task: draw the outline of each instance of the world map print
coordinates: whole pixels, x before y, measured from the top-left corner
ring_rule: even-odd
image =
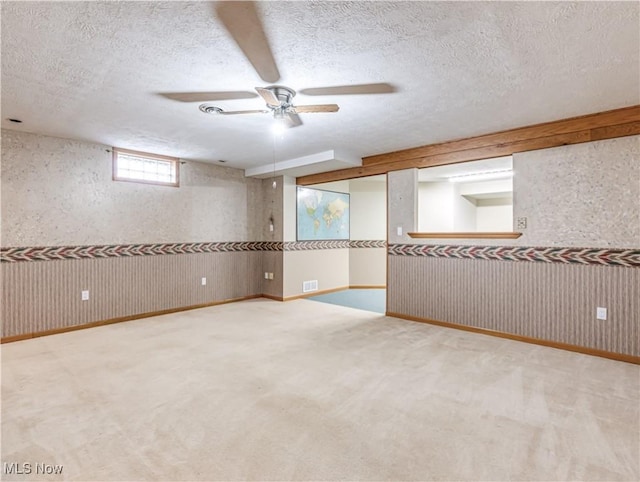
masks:
[[[297,187],[297,241],[316,240],[349,240],[350,215],[349,211],[350,201],[349,194],[308,188]]]

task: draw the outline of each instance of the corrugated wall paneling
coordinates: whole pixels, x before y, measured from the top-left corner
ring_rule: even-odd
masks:
[[[635,356],[640,355],[640,270],[633,268],[598,266],[566,265],[555,263],[513,262],[401,256],[389,256],[388,311],[410,316],[453,323]],[[596,309],[599,305],[608,309],[608,321],[596,320]]]
[[[177,255],[13,263],[2,263],[3,290],[2,297],[3,337],[39,332],[116,318],[261,294],[262,252],[227,252]],[[90,301],[81,301],[81,290],[90,290]],[[201,277],[207,277],[207,284],[202,286]]]

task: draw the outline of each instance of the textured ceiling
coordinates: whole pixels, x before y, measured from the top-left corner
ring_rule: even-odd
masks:
[[[305,125],[288,131],[276,143],[276,159],[291,159],[333,149],[345,150],[360,157],[636,104],[640,102],[640,63],[639,2],[261,2],[258,6],[284,84],[297,90],[314,87],[384,82],[396,85],[398,92],[383,95],[313,96],[297,95],[295,104],[339,103],[339,113],[301,114]],[[162,92],[251,90],[264,84],[216,18],[212,4],[203,2],[1,2],[2,29],[2,127],[92,141],[126,148],[207,161],[227,160],[230,167],[249,168],[273,162],[272,120],[268,115],[212,116],[199,112],[197,103],[181,103],[157,95]],[[260,98],[213,102],[226,110],[262,109],[264,105]],[[10,116],[24,120],[19,126],[6,121]]]

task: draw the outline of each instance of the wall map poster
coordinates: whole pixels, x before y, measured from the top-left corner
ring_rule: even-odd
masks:
[[[297,241],[318,240],[348,240],[350,224],[350,198],[348,194],[301,187],[297,187]]]

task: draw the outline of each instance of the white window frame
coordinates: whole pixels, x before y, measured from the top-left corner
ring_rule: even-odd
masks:
[[[179,175],[180,159],[178,158],[125,149],[112,147],[113,157],[113,180],[116,181],[132,182],[146,184],[174,187],[179,187]],[[175,182],[170,182],[130,177],[125,177],[119,174],[118,168],[119,154],[123,154],[130,155],[154,161],[162,161],[171,163],[171,168],[175,174]]]

